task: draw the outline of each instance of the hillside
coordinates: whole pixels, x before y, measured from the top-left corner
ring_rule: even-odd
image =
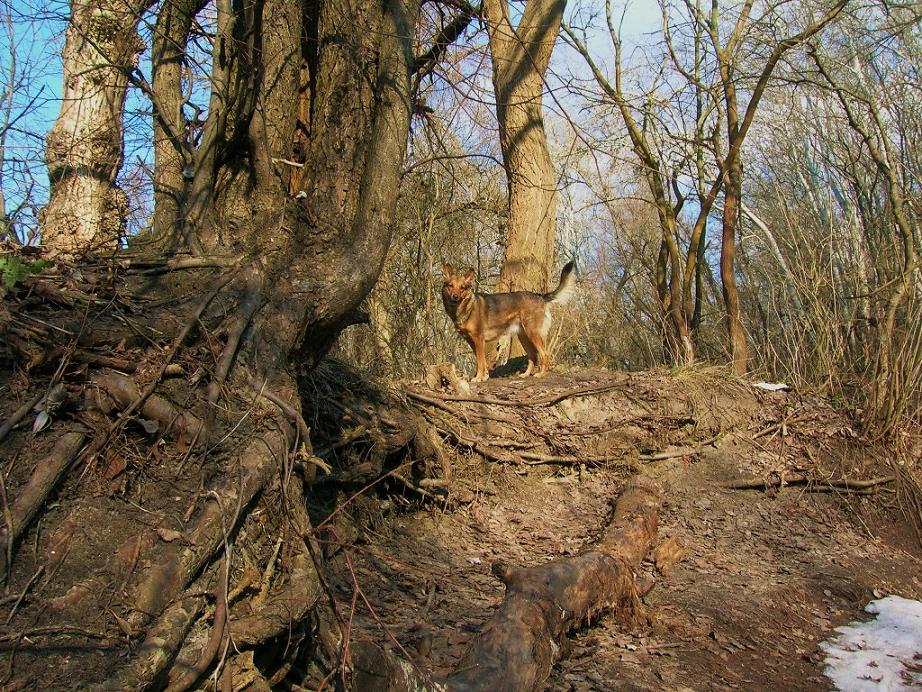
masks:
[[[874,593],[920,598],[919,496],[909,468],[859,437],[847,415],[808,395],[764,392],[713,368],[629,373],[576,369],[540,378],[497,377],[461,395],[436,374],[424,383],[383,386],[332,360],[302,380],[303,419],[289,424],[266,392],[241,386],[214,423],[222,432],[197,445],[195,421],[207,419],[208,399],[193,384],[212,347],[194,339],[169,356],[124,337],[53,351],[40,335],[74,326],[64,299],[106,303],[105,295],[62,291],[36,280],[18,294],[4,326],[19,353],[32,343],[35,364],[3,369],[3,476],[8,574],[0,640],[6,688],[205,688],[216,666],[224,689],[315,689],[336,684],[361,687],[406,655],[426,680],[457,674],[466,649],[480,638],[505,592],[498,575],[557,561],[578,578],[570,558],[584,559],[610,532],[614,504],[638,478],[656,491],[652,561],[643,561],[623,604],[589,603],[589,614],[550,656],[547,689],[759,688],[812,689],[825,687],[817,645],[835,627],[856,618]],[[290,450],[283,455],[258,453],[282,425]],[[132,327],[166,326],[152,309]],[[21,330],[28,314],[45,329]],[[310,448],[296,434],[309,429]],[[33,409],[41,399],[48,421]]]

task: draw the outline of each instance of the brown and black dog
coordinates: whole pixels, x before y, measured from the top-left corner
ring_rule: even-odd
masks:
[[[537,365],[539,378],[547,372],[550,359],[545,347],[545,342],[551,323],[550,304],[567,302],[575,287],[574,264],[573,260],[563,267],[558,287],[552,292],[541,294],[524,291],[492,294],[481,294],[474,291],[475,272],[472,268],[462,275],[456,274],[451,264],[443,264],[444,279],[441,294],[446,311],[459,332],[474,350],[477,363],[477,372],[472,382],[484,382],[489,376],[486,354],[486,344],[507,335],[517,334],[529,360],[526,376],[531,375]]]

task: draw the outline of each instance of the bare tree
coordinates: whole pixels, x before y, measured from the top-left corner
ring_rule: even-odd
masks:
[[[907,157],[906,146],[915,148],[905,125],[916,126],[911,117],[908,122],[901,117],[919,97],[918,83],[911,80],[899,79],[890,84],[887,77],[896,76],[875,65],[859,50],[849,51],[850,65],[843,70],[834,70],[818,49],[810,52],[818,71],[839,102],[851,129],[857,134],[861,144],[860,151],[870,159],[881,182],[881,192],[885,199],[898,250],[898,260],[890,281],[880,287],[881,295],[876,322],[877,349],[873,359],[873,372],[870,402],[873,413],[872,423],[878,433],[888,435],[895,429],[911,400],[910,392],[917,389],[920,372],[908,379],[895,361],[903,345],[914,349],[903,354],[910,359],[908,364],[918,366],[919,355],[918,348],[898,338],[898,324],[913,320],[906,312],[907,305],[918,304],[920,289],[920,242],[918,210],[913,209],[910,200],[915,185],[912,156]],[[851,50],[861,44],[850,33],[845,33]]]
[[[665,49],[676,76],[682,82],[659,111],[644,97],[636,107],[623,86],[622,43],[614,20],[611,0],[605,1],[608,32],[614,51],[614,80],[610,80],[591,55],[586,44],[573,30],[568,30],[569,39],[588,64],[605,96],[617,106],[656,207],[663,237],[656,283],[663,309],[671,326],[671,349],[677,361],[688,363],[694,359],[694,346],[689,326],[696,314],[700,320],[700,299],[692,306],[693,285],[699,298],[706,224],[719,194],[724,193],[720,263],[731,366],[736,374],[747,371],[748,349],[740,311],[734,264],[743,172],[742,147],[776,66],[785,54],[833,22],[848,3],[840,0],[817,18],[808,18],[806,27],[795,33],[783,34],[790,21],[773,4],[766,7],[761,15],[753,18],[754,2],[750,0],[726,8],[717,0],[712,0],[707,13],[702,10],[700,0],[682,0],[680,5],[692,47],[692,65],[687,67],[674,38],[676,18],[665,0],[661,3]],[[690,193],[682,191],[680,180],[684,175],[695,181],[691,193],[696,199],[698,212],[691,230],[684,262],[677,238],[679,216]],[[694,120],[689,133],[672,133],[663,123],[671,116],[663,114],[671,107],[680,114],[685,111],[684,90],[692,93]],[[657,152],[656,141],[664,135],[678,143],[680,154],[671,161]],[[764,65],[753,73],[743,55],[750,51],[764,52]],[[704,166],[703,147],[709,147],[714,158],[713,168]],[[740,101],[740,83],[747,83],[745,107]]]

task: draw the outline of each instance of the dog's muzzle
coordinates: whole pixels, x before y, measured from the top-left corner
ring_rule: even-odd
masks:
[[[452,295],[451,294],[450,299],[452,303],[460,303],[461,299],[460,295]]]

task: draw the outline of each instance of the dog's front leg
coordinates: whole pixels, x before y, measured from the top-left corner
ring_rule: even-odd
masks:
[[[474,335],[471,339],[471,344],[474,351],[477,364],[477,371],[476,375],[471,382],[481,382],[486,381],[489,377],[489,373],[486,356],[485,347],[485,341],[482,335]]]

